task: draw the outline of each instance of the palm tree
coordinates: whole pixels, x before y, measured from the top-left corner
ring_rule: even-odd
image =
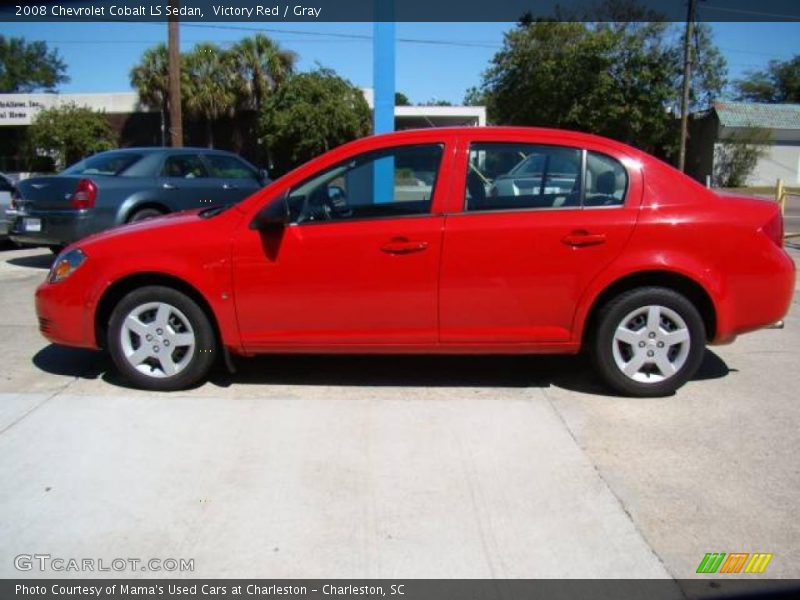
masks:
[[[133,67],[130,72],[130,84],[137,90],[141,104],[151,108],[157,109],[161,112],[162,143],[164,143],[165,123],[166,115],[169,115],[169,102],[168,53],[165,45],[161,43],[144,52],[139,64]]]
[[[233,112],[236,98],[236,89],[230,62],[230,56],[216,45],[211,43],[199,43],[182,61],[186,68],[183,74],[184,94],[184,102],[187,110],[194,116],[202,117],[206,122],[208,146],[213,148],[214,140],[213,131],[214,121]]]
[[[281,49],[277,43],[261,33],[254,36],[244,38],[230,48],[230,55],[235,71],[240,102],[243,106],[260,112],[267,97],[275,91],[293,72],[297,56],[294,52]]]

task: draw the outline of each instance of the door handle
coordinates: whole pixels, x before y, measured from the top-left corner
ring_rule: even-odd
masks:
[[[173,185],[169,183],[163,183],[162,186],[162,188],[168,190],[172,190],[177,189],[177,186]]]
[[[228,190],[234,190],[238,189],[238,186],[229,184],[225,183],[227,184],[223,184],[223,189]]]
[[[428,248],[428,242],[420,241],[412,241],[405,238],[394,238],[381,247],[381,251],[390,254],[398,254],[400,255],[423,251]]]
[[[576,230],[567,235],[561,240],[564,244],[575,247],[581,247],[601,244],[606,242],[606,235],[603,233],[591,233],[585,230]]]

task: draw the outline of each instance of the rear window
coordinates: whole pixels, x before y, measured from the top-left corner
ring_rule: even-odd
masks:
[[[64,174],[83,175],[120,175],[140,160],[143,155],[129,152],[120,152],[116,153],[105,153],[93,156],[83,160],[75,164],[63,171]]]

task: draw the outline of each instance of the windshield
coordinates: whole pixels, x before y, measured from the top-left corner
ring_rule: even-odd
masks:
[[[111,175],[113,176],[121,174],[141,159],[142,155],[129,152],[119,152],[115,153],[105,153],[96,155],[83,160],[75,164],[63,171],[63,174],[86,175]]]

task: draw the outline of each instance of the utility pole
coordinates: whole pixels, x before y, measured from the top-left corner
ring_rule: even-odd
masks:
[[[182,147],[183,138],[182,123],[180,73],[179,26],[177,14],[179,0],[170,0],[170,4],[173,10],[168,22],[168,66],[169,88],[170,122],[170,138],[172,147]]]
[[[681,103],[681,124],[679,157],[678,170],[685,171],[686,150],[688,135],[688,123],[689,101],[692,71],[692,40],[694,27],[696,4],[696,0],[688,0],[687,20],[686,24],[684,40],[684,64],[683,85]]]

